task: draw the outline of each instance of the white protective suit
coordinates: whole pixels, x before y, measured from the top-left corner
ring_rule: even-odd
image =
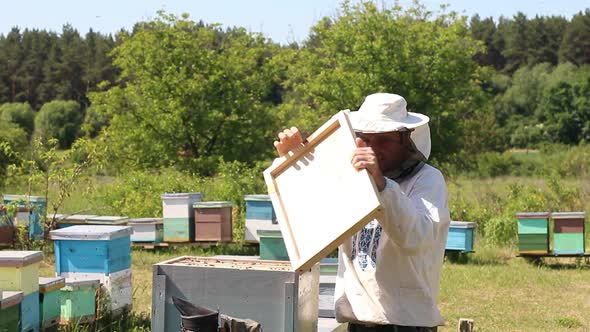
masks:
[[[412,173],[395,181],[386,177],[386,188],[379,194],[384,213],[380,220],[373,220],[360,231],[339,247],[339,262],[335,293],[335,303],[336,319],[340,322],[352,322],[374,324],[392,324],[406,326],[431,327],[444,325],[444,321],[437,307],[437,300],[445,248],[450,220],[447,189],[443,176],[439,170],[424,163],[423,166]],[[430,132],[427,124],[421,124],[410,134],[415,149],[422,154],[422,160],[426,161],[430,153]]]

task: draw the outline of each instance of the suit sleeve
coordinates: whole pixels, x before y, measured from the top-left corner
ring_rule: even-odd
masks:
[[[410,254],[419,252],[432,247],[439,241],[444,229],[450,222],[448,207],[448,196],[445,182],[441,173],[436,170],[418,174],[414,184],[408,192],[403,192],[400,186],[395,181],[387,179],[385,188],[380,194],[381,203],[384,209],[383,217],[379,221],[385,233],[403,250]]]

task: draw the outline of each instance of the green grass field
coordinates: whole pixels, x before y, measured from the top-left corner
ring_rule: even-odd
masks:
[[[590,331],[590,265],[586,262],[566,258],[558,259],[547,259],[541,264],[535,264],[516,257],[514,246],[485,246],[479,230],[474,253],[469,254],[466,261],[457,262],[448,260],[445,264],[442,275],[439,306],[448,324],[439,331],[456,331],[459,318],[474,318],[477,331]],[[186,247],[155,250],[133,249],[132,262],[134,293],[134,304],[131,328],[112,328],[107,331],[149,331],[149,316],[151,308],[151,298],[152,264],[182,255],[257,254],[250,248],[242,248],[238,246],[226,246],[218,248],[203,249]],[[538,178],[501,177],[490,179],[477,179],[457,178],[448,180],[450,204],[454,214],[468,216],[493,215],[502,212],[502,207],[497,198],[505,197],[510,187],[517,184],[543,189],[547,187],[547,181]],[[578,193],[573,202],[549,202],[553,205],[570,204],[570,209],[590,211],[590,179],[563,179],[562,187],[577,187]],[[95,206],[80,190],[64,202],[63,212],[100,213],[100,207]],[[42,275],[50,276],[54,274],[53,257],[47,255],[42,266]],[[111,180],[97,179],[97,185]],[[590,244],[587,227],[587,249]],[[11,193],[20,192],[15,188]],[[75,332],[80,329],[68,329]]]
[[[590,331],[590,265],[572,258],[547,259],[540,264],[528,262],[521,258],[517,258],[514,251],[506,249],[489,248],[478,246],[475,253],[467,254],[467,258],[459,263],[446,261],[443,269],[439,305],[447,324],[441,331],[455,331],[459,318],[470,318],[475,320],[477,331]],[[210,255],[222,253],[237,254],[254,254],[253,249],[240,249],[236,247],[206,249],[194,248],[169,248],[158,250],[133,249],[132,254],[132,262],[134,293],[134,315],[145,319],[137,319],[137,330],[150,329],[146,318],[151,312],[151,294],[152,264],[182,255]],[[54,269],[52,257],[46,257],[42,266],[42,275],[53,275]]]

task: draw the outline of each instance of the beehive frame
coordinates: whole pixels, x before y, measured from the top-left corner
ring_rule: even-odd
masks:
[[[377,188],[366,170],[356,171],[351,163],[352,153],[356,147],[355,136],[350,124],[346,111],[341,111],[335,115],[308,138],[305,143],[264,171],[265,180],[280,226],[293,268],[299,270],[307,270],[335,249],[348,237],[360,230],[366,223],[380,215],[381,211]]]

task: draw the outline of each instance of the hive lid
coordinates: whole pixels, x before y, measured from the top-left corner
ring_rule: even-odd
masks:
[[[585,212],[554,212],[550,214],[553,219],[584,219],[585,217]]]
[[[43,256],[41,251],[0,251],[0,267],[20,267],[30,265],[41,261]]]
[[[0,309],[3,309],[11,307],[20,303],[21,303],[24,298],[23,292],[21,291],[0,291]]]
[[[193,192],[195,193],[165,193],[161,195],[161,199],[172,200],[176,199],[181,200],[201,200],[202,198],[202,194],[197,192]]]
[[[207,202],[200,202],[193,204],[194,209],[195,208],[214,208],[231,207],[234,205],[233,202],[229,201],[209,201]]]
[[[100,280],[96,279],[74,279],[66,278],[65,281],[65,286],[61,289],[66,291],[70,291],[78,289],[93,289],[91,288],[97,289],[100,285]]]
[[[281,230],[270,230],[258,229],[256,232],[259,237],[265,237],[282,238],[282,234]]]
[[[516,217],[520,219],[525,219],[544,218],[549,218],[550,214],[549,212],[519,212],[521,213],[516,213]]]
[[[450,227],[455,228],[475,228],[476,224],[474,222],[458,221],[451,221]]]
[[[132,235],[132,227],[126,226],[114,226],[106,225],[102,226],[84,225],[76,225],[60,229],[50,231],[50,239],[55,240],[111,240]]]
[[[59,289],[65,286],[65,278],[63,277],[39,277],[39,290],[41,293],[45,293],[50,291],[52,290]]]
[[[78,223],[81,224],[85,224],[89,218],[95,217],[98,215],[93,215],[75,214],[71,215],[65,214],[59,214],[61,215],[56,215],[57,222],[60,223],[65,223],[74,224]]]
[[[22,195],[8,194],[4,194],[3,196],[4,200],[8,201],[12,201],[21,200],[32,202],[46,202],[46,201],[45,197],[37,196]]]
[[[172,265],[197,267],[206,268],[219,268],[237,270],[253,270],[276,271],[293,271],[291,264],[287,261],[279,261],[261,260],[257,258],[242,257],[238,256],[220,256],[206,257],[186,256],[182,256],[170,260],[159,263],[158,265]]]
[[[245,200],[252,201],[271,201],[270,196],[266,194],[253,194],[251,195],[245,195]]]
[[[124,224],[128,222],[128,217],[120,216],[92,216],[94,217],[89,217],[87,220],[88,223],[97,224],[115,225],[120,224]]]
[[[157,218],[154,217],[150,218],[135,218],[129,219],[128,223],[129,225],[136,224],[146,224],[150,223],[155,224],[162,224],[162,218]]]

